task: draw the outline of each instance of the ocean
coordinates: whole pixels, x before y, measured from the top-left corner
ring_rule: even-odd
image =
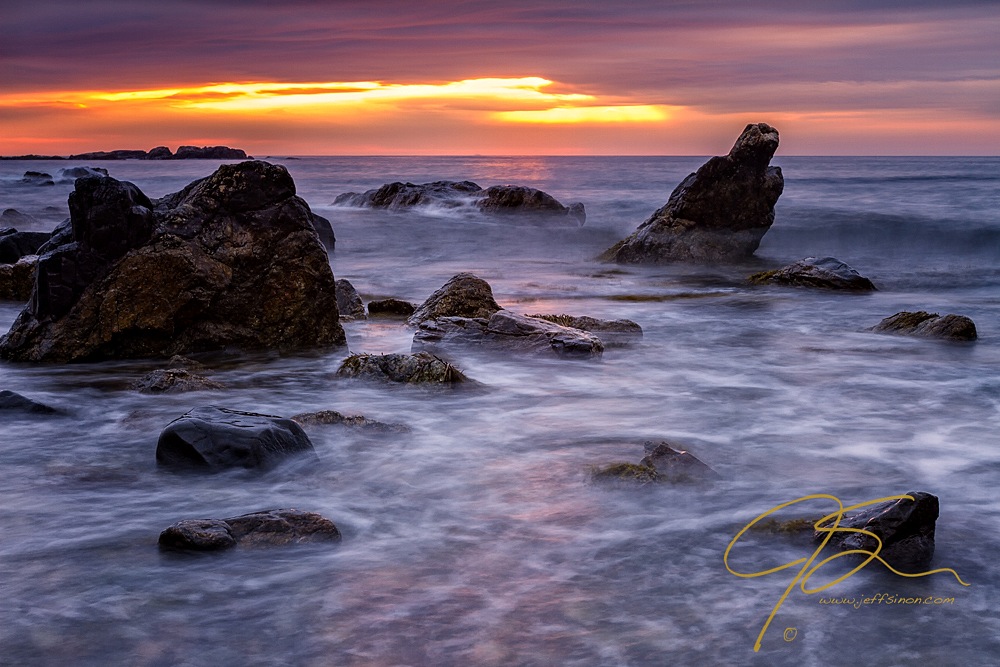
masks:
[[[785,185],[774,223],[753,259],[732,265],[606,265],[593,258],[644,221],[705,157],[267,157],[288,167],[303,198],[336,229],[333,273],[352,282],[366,301],[390,296],[419,303],[459,271],[487,279],[499,304],[514,311],[632,319],[644,328],[641,343],[608,348],[599,362],[452,351],[449,359],[484,386],[471,392],[367,384],[334,377],[347,349],[297,356],[221,357],[208,371],[226,390],[150,396],[129,390],[130,383],[164,362],[145,360],[65,365],[0,364],[0,386],[69,412],[66,418],[0,420],[0,665],[797,665],[989,665],[1000,655],[1000,535],[1000,287],[1000,158],[884,157],[781,157]],[[933,567],[957,572],[905,579],[875,562],[819,593],[792,586],[798,566],[751,579],[732,575],[723,557],[743,526],[778,505],[822,493],[850,505],[912,491],[928,491],[941,499]],[[153,455],[160,430],[185,411],[206,404],[282,416],[327,409],[410,426],[410,433],[374,434],[333,426],[308,430],[320,460],[312,469],[189,477],[158,471]],[[509,225],[450,210],[396,213],[333,207],[335,196],[399,180],[420,183],[443,179],[532,186],[587,208],[587,223],[579,228]],[[289,506],[333,519],[345,537],[340,543],[192,556],[159,551],[158,532],[180,519],[230,516]],[[645,441],[667,441],[715,468],[722,480],[708,484],[603,484],[591,480],[592,467],[641,459]],[[880,288],[869,295],[745,285],[746,275],[807,257],[830,255],[850,264]],[[0,209],[14,208],[38,219],[28,229],[50,230],[67,216],[68,178],[47,187],[19,183],[27,169],[53,174],[76,163],[0,161]],[[962,314],[976,321],[979,341],[958,343],[871,334],[864,329],[903,309]],[[158,198],[214,171],[213,160],[92,162]],[[760,572],[811,556],[813,544],[800,536],[747,533],[733,547],[728,564],[739,573]],[[396,321],[345,321],[350,352],[409,352],[413,332]],[[791,505],[781,516],[818,517],[837,509],[829,497]],[[832,581],[852,568],[841,560],[826,565],[808,585]],[[7,331],[23,304],[0,301],[0,332]]]

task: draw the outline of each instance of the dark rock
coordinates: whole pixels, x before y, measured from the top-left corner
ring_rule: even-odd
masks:
[[[119,150],[90,152],[79,154],[69,156],[69,159],[85,161],[86,160],[113,160],[144,159],[146,156],[146,152],[142,150],[120,149]]]
[[[629,483],[647,484],[659,481],[659,475],[655,469],[648,466],[626,462],[620,462],[601,467],[596,467],[591,470],[591,476],[594,481],[602,482],[609,481],[619,481]]]
[[[145,159],[150,160],[160,160],[171,159],[173,158],[173,154],[169,148],[165,146],[157,146],[147,152]]]
[[[225,388],[223,384],[202,376],[193,373],[183,368],[171,368],[167,369],[157,369],[144,376],[132,384],[131,388],[141,393],[157,394],[162,393],[177,393],[201,390],[215,390]]]
[[[29,415],[47,415],[60,414],[59,410],[34,401],[26,397],[9,390],[2,390],[0,393],[0,415],[7,415],[19,413]]]
[[[752,274],[747,280],[750,284],[759,285],[769,284],[851,291],[875,291],[876,287],[869,279],[863,276],[850,266],[832,257],[819,258],[809,257],[779,269]]]
[[[90,177],[104,177],[109,176],[108,170],[104,168],[98,167],[74,166],[76,167],[62,168],[58,170],[58,177],[60,182],[74,182],[77,178]]]
[[[564,206],[545,192],[525,186],[499,185],[486,189],[477,204],[481,212],[496,215],[516,215],[550,219],[560,217],[577,225],[583,225],[587,219],[583,203],[575,203],[568,207]]]
[[[34,287],[36,270],[38,263],[38,256],[24,256],[14,264],[0,264],[0,300],[8,300],[25,302],[30,299]]]
[[[641,339],[643,335],[641,327],[636,323],[628,319],[610,320],[603,320],[585,316],[555,315],[535,314],[528,317],[545,320],[559,325],[589,332],[598,336],[606,347],[627,345]]]
[[[15,227],[24,227],[33,225],[38,222],[36,218],[12,208],[6,208],[0,215],[0,228]]]
[[[329,253],[335,251],[336,240],[335,233],[329,220],[315,213],[311,213],[311,219],[313,227],[316,231],[322,243]]]
[[[379,188],[360,193],[344,193],[335,198],[334,205],[390,210],[397,211],[436,204],[448,207],[457,207],[472,199],[468,196],[482,192],[482,187],[470,181],[436,181],[419,185],[411,183],[396,182],[385,184]]]
[[[393,298],[369,301],[367,308],[369,317],[410,317],[415,312],[416,308],[412,303]]]
[[[70,198],[71,225],[59,225],[42,251],[35,288],[29,304],[0,343],[0,357],[28,361],[66,361],[168,356],[234,348],[238,350],[273,349],[284,351],[344,345],[345,339],[338,317],[334,279],[327,255],[314,230],[308,205],[296,195],[293,181],[284,168],[259,161],[221,166],[215,173],[157,201],[154,213],[151,202],[136,186],[109,178],[80,178]]]
[[[160,534],[159,545],[167,549],[206,551],[226,549],[237,545],[255,547],[320,542],[332,542],[341,540],[341,534],[332,522],[318,514],[292,509],[279,509],[262,511],[226,519],[212,519],[184,520],[171,525]]]
[[[972,341],[977,339],[977,330],[973,321],[965,316],[950,314],[943,316],[922,311],[916,312],[909,312],[903,311],[884,319],[869,330],[876,333],[891,334],[959,341]]]
[[[778,131],[769,125],[760,123],[748,125],[727,156],[714,157],[678,185],[665,205],[639,226],[635,232],[602,254],[601,260],[622,263],[663,263],[677,260],[700,261],[731,261],[751,256],[774,220],[774,206],[783,190],[783,179],[780,168],[767,166],[778,146]]]
[[[50,174],[42,172],[32,171],[26,171],[21,179],[21,183],[40,186],[51,186],[55,185],[53,178]]]
[[[444,317],[487,318],[501,309],[494,299],[490,285],[484,280],[470,273],[458,273],[420,305],[407,321],[409,325],[416,326],[424,321]]]
[[[338,308],[341,319],[365,319],[366,315],[365,308],[361,298],[354,286],[346,279],[340,279],[336,281],[336,292]]]
[[[647,455],[640,461],[640,465],[655,469],[660,480],[674,483],[715,480],[721,476],[707,465],[686,451],[673,449],[667,442],[653,443],[648,441],[644,446]]]
[[[344,415],[339,412],[331,410],[325,410],[317,412],[297,414],[290,418],[303,426],[316,426],[341,425],[365,431],[388,433],[402,433],[409,432],[410,428],[405,425],[381,422],[359,415]]]
[[[241,149],[236,149],[225,146],[197,147],[193,146],[180,146],[173,156],[173,159],[211,159],[234,160],[246,160],[249,156]]]
[[[907,573],[921,571],[932,558],[935,546],[934,542],[936,521],[939,515],[939,502],[937,497],[926,492],[907,492],[911,498],[887,501],[845,516],[839,523],[839,527],[864,530],[877,535],[882,544],[879,556],[896,569]],[[858,549],[870,552],[876,552],[879,543],[873,537],[859,533],[835,532],[830,537],[829,544],[843,551]],[[818,541],[824,539],[828,533],[817,531],[813,537]]]
[[[465,382],[469,380],[459,369],[426,351],[415,354],[388,354],[384,355],[364,354],[353,354],[345,360],[337,371],[338,376],[410,384],[455,384]]]
[[[192,409],[169,424],[160,434],[156,451],[157,464],[168,468],[200,470],[214,472],[233,468],[270,469],[292,457],[302,456],[317,459],[312,443],[299,425],[291,420],[275,416],[244,412],[213,406]]]
[[[525,353],[552,353],[565,358],[583,358],[600,357],[604,350],[604,343],[594,334],[503,310],[499,310],[489,318],[443,317],[421,322],[413,340],[412,350],[432,350],[444,346],[480,347],[494,351]]]
[[[0,264],[12,264],[17,262],[23,257],[37,254],[41,246],[49,240],[51,233],[24,231],[20,232],[13,228],[0,229]]]

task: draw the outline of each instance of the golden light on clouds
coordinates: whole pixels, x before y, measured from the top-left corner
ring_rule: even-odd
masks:
[[[564,123],[639,123],[664,121],[670,119],[669,107],[658,105],[622,105],[618,106],[592,106],[560,107],[538,110],[524,110],[495,112],[494,117],[500,120],[521,123],[559,124]]]

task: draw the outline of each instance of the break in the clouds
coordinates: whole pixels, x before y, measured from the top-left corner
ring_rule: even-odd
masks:
[[[0,153],[56,147],[97,148],[95,136],[133,142],[160,143],[216,139],[301,152],[598,152],[711,153],[747,121],[772,121],[783,129],[783,147],[791,152],[920,153],[995,153],[1000,147],[1000,13],[996,2],[778,2],[762,3],[645,1],[616,3],[575,1],[496,2],[210,1],[65,2],[56,0],[0,7],[6,37],[0,60],[3,83],[0,112],[13,132],[0,140]],[[227,113],[234,137],[216,133]]]

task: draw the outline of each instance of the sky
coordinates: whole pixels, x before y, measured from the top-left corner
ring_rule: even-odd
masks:
[[[537,0],[533,1],[393,0],[0,0],[0,155],[49,154],[186,145],[230,145],[256,155],[710,155],[726,152],[747,122],[768,122],[780,131],[782,155],[1000,155],[1000,2],[965,0],[783,0],[759,3],[749,0]]]

